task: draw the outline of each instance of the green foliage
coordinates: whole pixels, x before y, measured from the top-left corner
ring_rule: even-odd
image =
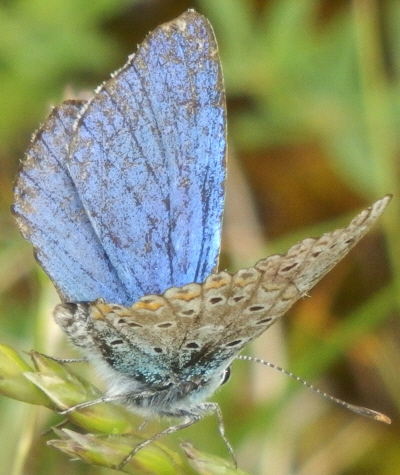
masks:
[[[72,81],[78,86],[77,79],[85,73],[90,76],[102,71],[111,64],[112,58],[118,51],[118,45],[101,31],[101,24],[121,12],[123,7],[132,2],[125,0],[112,1],[104,0],[93,2],[68,1],[52,2],[45,0],[32,0],[28,2],[16,0],[0,7],[0,20],[1,30],[0,55],[1,66],[0,73],[2,112],[0,116],[0,148],[11,146],[17,130],[22,125],[33,127],[43,116],[44,107],[48,106],[49,100],[59,100],[63,88]],[[35,115],[33,123],[31,115]]]

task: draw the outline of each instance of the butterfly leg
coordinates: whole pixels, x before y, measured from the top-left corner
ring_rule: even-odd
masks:
[[[138,429],[139,431],[143,431],[146,425],[148,424],[149,420],[150,419],[145,419],[140,425]]]
[[[64,363],[68,364],[75,363],[87,363],[88,361],[89,360],[85,357],[79,358],[59,358],[47,355],[39,352],[33,351],[26,353],[29,354],[37,354],[45,357],[46,358],[59,363]]]
[[[120,394],[122,395],[107,396],[103,396],[99,398],[83,402],[70,407],[69,408],[58,412],[61,415],[65,415],[81,409],[102,403],[115,402],[121,402],[126,400],[132,397],[132,394]],[[149,391],[142,391],[144,392],[135,393],[134,397],[138,399],[150,397],[154,395],[154,393]]]
[[[164,413],[165,416],[170,417],[183,417],[184,421],[179,424],[169,427],[137,445],[122,461],[115,469],[121,470],[132,458],[137,452],[146,446],[164,436],[178,431],[186,428],[194,424],[203,418],[201,413],[187,411],[185,410],[180,410],[170,413]]]
[[[225,434],[225,429],[222,416],[222,413],[218,404],[210,402],[199,404],[191,411],[180,409],[169,412],[164,412],[162,415],[175,418],[176,417],[185,419],[179,424],[169,427],[137,445],[122,461],[116,468],[120,469],[129,462],[134,455],[142,448],[164,436],[188,427],[199,421],[206,413],[216,413],[218,420],[218,430],[224,443],[230,453],[236,468],[237,464],[233,449]],[[85,408],[99,403],[116,402],[127,399],[128,395],[124,395],[106,396],[93,400],[81,403],[59,412],[62,416],[77,410]],[[141,393],[135,394],[135,398],[139,399],[148,397],[154,394],[146,391]],[[143,428],[147,421],[140,427]]]
[[[232,447],[226,436],[225,432],[225,428],[224,424],[221,410],[218,404],[210,402],[208,403],[203,403],[198,406],[202,408],[206,412],[212,412],[216,413],[218,420],[218,430],[223,441],[234,462],[235,468],[237,468],[237,461]]]
[[[179,424],[169,427],[150,438],[137,445],[123,460],[116,468],[120,469],[129,462],[134,455],[142,448],[164,436],[186,428],[201,420],[204,414],[211,413],[216,413],[218,420],[218,430],[234,462],[235,467],[237,467],[237,463],[233,449],[226,436],[221,410],[218,404],[209,402],[211,403],[203,403],[196,406],[193,411],[181,410],[162,414],[168,417],[177,417],[184,418],[184,421]]]

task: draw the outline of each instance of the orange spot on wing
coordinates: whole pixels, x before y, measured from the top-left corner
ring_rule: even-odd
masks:
[[[164,302],[154,301],[139,301],[134,304],[132,308],[135,310],[146,310],[155,311],[164,306]]]
[[[226,279],[220,278],[222,279],[213,279],[205,282],[204,284],[204,288],[205,290],[214,289],[218,289],[227,285],[228,281]]]
[[[171,298],[179,300],[188,301],[190,301],[199,297],[199,292],[179,292],[181,293],[177,293],[172,297]]]

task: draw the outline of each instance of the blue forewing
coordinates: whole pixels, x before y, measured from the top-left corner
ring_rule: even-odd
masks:
[[[194,12],[187,12],[175,20],[159,27],[147,37],[127,63],[99,88],[86,104],[63,104],[52,113],[34,139],[21,168],[16,184],[14,210],[23,235],[34,244],[39,262],[55,284],[64,300],[93,300],[99,297],[111,302],[128,305],[143,295],[164,292],[168,287],[203,281],[217,265],[224,198],[226,139],[226,115],[224,89],[217,47],[212,28],[204,17]]]

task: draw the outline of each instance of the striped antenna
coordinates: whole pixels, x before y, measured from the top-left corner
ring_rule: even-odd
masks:
[[[260,363],[269,367],[275,369],[284,374],[289,376],[315,392],[321,396],[344,407],[345,408],[358,414],[379,421],[383,422],[387,424],[391,424],[391,419],[385,415],[379,412],[363,407],[353,405],[332,396],[320,390],[292,373],[287,371],[280,367],[274,364],[264,360],[254,357],[242,355],[238,355],[236,359],[255,362]]]

